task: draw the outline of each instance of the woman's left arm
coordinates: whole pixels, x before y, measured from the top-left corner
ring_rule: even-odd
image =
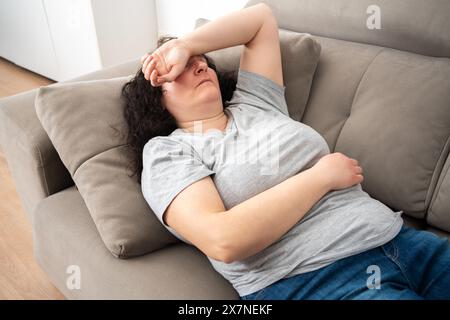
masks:
[[[147,78],[151,78],[151,72],[157,68],[158,77],[153,75],[154,84],[161,85],[156,80],[160,78],[164,81],[173,81],[181,70],[171,73],[170,56],[171,47],[178,47],[172,56],[185,55],[193,56],[224,48],[240,45],[245,45],[241,56],[240,65],[241,69],[259,74],[283,86],[281,57],[277,22],[269,6],[263,3],[252,6],[238,10],[218,18],[177,39],[167,42],[165,50],[162,46],[152,57],[144,56],[143,61],[144,65],[143,70]],[[177,57],[172,60],[184,61],[187,57]],[[150,59],[157,60],[150,63]]]

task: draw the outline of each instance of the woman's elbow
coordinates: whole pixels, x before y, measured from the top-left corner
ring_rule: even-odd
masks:
[[[234,262],[236,260],[234,259],[233,259],[231,255],[227,254],[223,254],[221,258],[220,257],[220,261],[226,264],[230,264]]]
[[[260,6],[260,9],[263,13],[266,18],[267,16],[267,19],[275,19],[275,17],[273,13],[272,9],[268,4],[264,3],[260,3],[256,6]]]
[[[231,244],[229,238],[228,240],[226,236],[221,236],[217,233],[213,240],[210,242],[214,244],[212,247],[211,254],[209,257],[227,264],[234,262],[236,260],[234,252],[233,245]]]

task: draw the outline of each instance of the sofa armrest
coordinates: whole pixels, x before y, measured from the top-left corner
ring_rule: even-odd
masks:
[[[0,99],[0,143],[2,151],[7,161],[14,182],[24,208],[30,219],[32,219],[32,212],[39,201],[74,184],[73,180],[61,160],[36,115],[34,103],[38,88],[20,94]],[[90,73],[86,75],[69,80],[64,82],[69,82],[104,79],[134,74],[139,67],[139,58],[131,61]]]

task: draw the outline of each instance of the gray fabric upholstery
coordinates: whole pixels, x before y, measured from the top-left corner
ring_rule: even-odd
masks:
[[[320,36],[350,41],[376,45],[438,57],[450,57],[450,21],[449,16],[450,4],[448,0],[349,0],[272,0],[266,1],[250,0],[246,6],[261,2],[268,3],[277,17],[281,28],[299,32],[305,32]],[[372,15],[372,11],[367,9],[372,5],[376,5],[380,8],[381,29],[370,30],[367,26],[366,20]]]
[[[448,157],[446,162],[439,177],[428,212],[427,219],[428,224],[435,227],[448,231],[450,230],[450,195],[450,157]],[[450,144],[450,137],[448,137],[447,144]]]
[[[0,142],[5,155],[17,190],[20,196],[24,208],[30,219],[38,202],[48,196],[66,188],[74,184],[69,172],[65,167],[37,117],[34,104],[38,88],[24,93],[0,99]],[[86,80],[105,79],[134,74],[139,67],[139,57],[131,61],[90,73],[66,82],[70,82]]]
[[[420,218],[425,218],[435,188],[450,149],[450,81],[450,58],[434,58],[387,48],[358,44],[340,40],[316,37],[322,46],[322,53],[311,90],[310,97],[302,122],[311,126],[324,136],[330,146],[330,150],[338,151],[359,160],[364,170],[364,179],[362,186],[370,195],[396,210],[403,210],[406,214]],[[442,201],[439,197],[436,210],[442,211],[439,207]],[[440,227],[450,230],[446,224],[441,224]]]
[[[331,150],[347,152],[360,159],[366,176],[363,185],[371,194],[395,209],[405,209],[405,224],[449,237],[450,199],[448,109],[448,59],[432,57],[450,57],[450,3],[446,0],[382,0],[375,2],[363,0],[272,0],[281,27],[300,32],[310,32],[323,46],[307,106],[302,121],[311,126],[324,136]],[[120,260],[111,256],[102,242],[76,188],[61,190],[74,184],[36,117],[33,103],[36,90],[19,95],[0,100],[0,140],[20,196],[27,212],[31,213],[41,199],[45,198],[35,212],[34,233],[37,260],[59,289],[69,298],[199,298],[237,298],[235,292],[206,262],[206,258],[193,248],[180,243],[137,258]],[[82,79],[106,78],[133,74],[140,63],[136,60],[127,64],[88,75]],[[368,4],[378,4],[382,10],[382,30],[369,30],[365,29],[366,11]],[[71,264],[80,265],[82,274],[82,290],[76,291],[66,289],[66,267]],[[379,98],[380,106],[373,102]]]
[[[129,167],[129,151],[126,147],[127,124],[123,115],[124,109],[124,102],[121,96],[122,87],[133,77],[127,76],[109,79],[73,82],[54,85],[40,89],[35,102],[37,115],[65,166],[69,171],[90,212],[104,243],[114,256],[121,258],[127,258],[148,253],[178,241],[162,225],[155,216],[142,195],[141,188],[136,176],[130,176]]]
[[[186,244],[179,243],[147,255],[124,260],[113,257],[105,246],[98,233],[87,208],[79,193],[74,186],[42,200],[36,210],[33,228],[36,258],[40,266],[44,269],[61,292],[69,299],[134,299],[237,299],[238,297],[231,285],[219,274],[215,272],[208,260],[201,252]],[[65,272],[73,265],[79,267],[81,289],[69,289],[66,285],[69,274]]]
[[[0,142],[15,184],[16,189],[21,199],[22,205],[29,218],[32,219],[32,214],[38,202],[49,195],[71,186],[73,182],[67,170],[61,161],[37,117],[34,106],[34,101],[37,90],[32,90],[27,92],[13,96],[0,99]]]

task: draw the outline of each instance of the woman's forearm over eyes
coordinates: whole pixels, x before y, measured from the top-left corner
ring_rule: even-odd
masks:
[[[179,38],[187,45],[191,55],[197,55],[224,48],[240,45],[244,45],[251,41],[267,19],[274,19],[270,8],[265,4],[261,3],[253,6],[242,9],[220,17]]]
[[[233,261],[244,259],[261,251],[278,240],[296,224],[330,189],[322,174],[313,167],[293,176],[273,187],[241,203],[221,214],[219,220],[223,242],[222,251],[226,257],[225,262],[229,263]]]

